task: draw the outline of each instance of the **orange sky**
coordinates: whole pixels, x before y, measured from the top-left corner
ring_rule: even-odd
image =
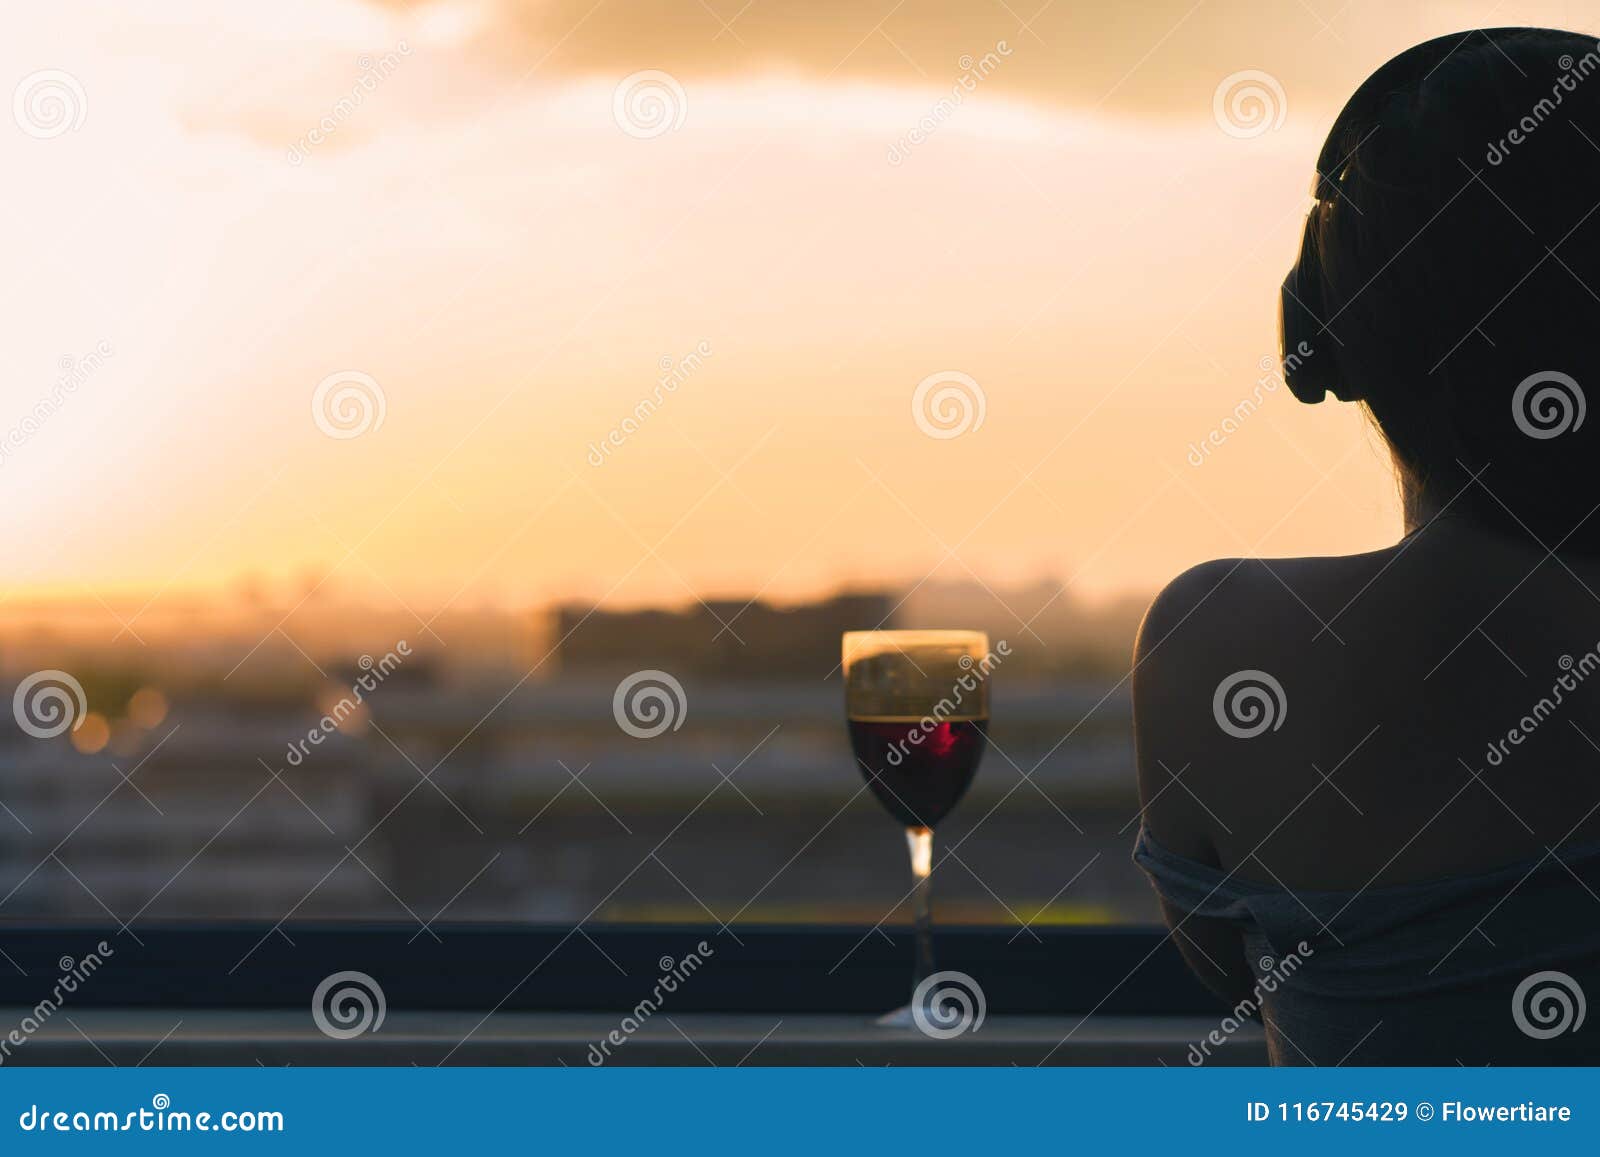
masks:
[[[624,603],[740,593],[795,599],[842,583],[980,577],[996,585],[1056,573],[1088,597],[1158,583],[1204,557],[1363,550],[1395,535],[1398,521],[1383,455],[1351,407],[1299,407],[1280,389],[1196,466],[1192,450],[1252,393],[1275,346],[1275,290],[1296,243],[1315,150],[1342,96],[1383,58],[1427,36],[1484,23],[1597,24],[1581,3],[1256,3],[820,2],[408,2],[155,0],[135,6],[67,1],[11,15],[0,59],[14,114],[0,128],[7,193],[0,436],[8,596],[221,587],[247,572],[287,583],[311,574],[378,599],[532,602],[577,595]],[[919,382],[955,371],[982,391],[983,423],[954,438],[929,437],[911,412]],[[382,417],[357,437],[328,437],[312,415],[319,382],[356,373],[382,393]],[[1265,132],[1215,111],[1218,85],[1246,69],[1269,74]],[[666,122],[644,122],[618,86],[644,69],[665,71]],[[23,421],[100,342],[110,350],[42,420]],[[591,448],[658,392],[661,405],[595,466]],[[676,390],[657,391],[662,365],[702,350]],[[986,53],[995,66],[959,88]]]

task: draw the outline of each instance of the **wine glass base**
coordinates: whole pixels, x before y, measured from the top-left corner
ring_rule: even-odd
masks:
[[[915,1027],[911,1005],[908,1004],[885,1014],[873,1020],[874,1025],[880,1027],[909,1029]]]

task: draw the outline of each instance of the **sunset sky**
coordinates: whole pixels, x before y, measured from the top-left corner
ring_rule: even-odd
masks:
[[[1352,406],[1299,407],[1282,388],[1197,466],[1190,451],[1251,395],[1275,346],[1275,291],[1297,243],[1315,152],[1342,98],[1384,58],[1428,36],[1490,23],[1599,27],[1592,3],[1160,2],[1119,5],[1061,0],[679,0],[396,0],[151,0],[135,5],[64,0],[9,12],[0,63],[12,114],[0,122],[6,180],[0,407],[7,599],[225,588],[247,575],[413,601],[521,604],[581,596],[619,605],[738,594],[791,600],[850,583],[980,578],[997,586],[1055,574],[1087,598],[1149,587],[1209,556],[1359,551],[1393,539],[1399,522],[1384,455]],[[918,383],[953,371],[982,390],[983,422],[957,437],[929,437],[912,417]],[[330,437],[312,416],[319,382],[354,373],[382,391],[382,418],[356,437]],[[591,449],[656,391],[662,364],[697,352],[698,365],[598,467]],[[1225,77],[1267,73],[1265,132],[1213,107]],[[642,123],[618,86],[642,70],[660,70],[668,124]],[[109,350],[45,419],[20,426],[66,371],[100,348]],[[966,92],[957,82],[988,53],[996,64]],[[66,106],[30,106],[29,82]]]

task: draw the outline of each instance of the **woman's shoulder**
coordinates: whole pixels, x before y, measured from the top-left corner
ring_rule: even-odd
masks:
[[[1217,656],[1286,652],[1293,659],[1303,656],[1308,645],[1336,644],[1346,660],[1362,661],[1392,652],[1405,640],[1426,648],[1441,640],[1449,646],[1492,614],[1503,620],[1548,617],[1554,607],[1567,607],[1586,620],[1599,602],[1600,560],[1589,558],[1556,559],[1538,543],[1484,530],[1468,520],[1439,519],[1420,532],[1380,549],[1344,555],[1218,559],[1199,564],[1178,575],[1158,593],[1141,622],[1135,661],[1160,664],[1191,660],[1198,654]]]
[[[1165,586],[1150,605],[1138,633],[1132,679],[1139,778],[1151,830],[1180,853],[1205,860],[1217,829],[1242,833],[1253,829],[1252,812],[1271,813],[1282,797],[1304,792],[1314,761],[1329,766],[1355,743],[1348,733],[1367,713],[1353,708],[1366,700],[1383,647],[1369,628],[1347,629],[1346,615],[1367,618],[1374,598],[1394,599],[1400,586],[1415,579],[1396,579],[1393,550],[1365,555],[1271,559],[1216,559],[1188,569]]]
[[[1256,855],[1292,886],[1338,889],[1377,880],[1422,880],[1517,860],[1572,832],[1572,820],[1594,808],[1593,778],[1582,773],[1600,717],[1597,694],[1551,691],[1600,632],[1600,559],[1554,556],[1540,547],[1463,525],[1444,527],[1370,554],[1319,558],[1214,560],[1186,570],[1159,592],[1141,626],[1132,678],[1137,764],[1145,821],[1160,841],[1181,855],[1233,869]],[[1515,761],[1485,755],[1485,742],[1540,721],[1541,695],[1559,705],[1561,723],[1518,738]]]
[[[1188,569],[1165,586],[1149,606],[1137,635],[1132,680],[1136,719],[1194,737],[1194,743],[1230,747],[1235,735],[1216,718],[1242,692],[1246,704],[1255,701],[1258,685],[1269,695],[1293,701],[1295,726],[1284,728],[1281,716],[1265,745],[1252,745],[1252,755],[1288,755],[1282,745],[1320,735],[1325,714],[1343,734],[1352,711],[1394,682],[1412,675],[1411,667],[1459,636],[1456,622],[1468,608],[1449,608],[1438,592],[1438,572],[1454,568],[1431,551],[1413,550],[1410,540],[1382,550],[1342,556],[1218,559]]]
[[[1397,546],[1360,554],[1277,558],[1222,558],[1201,563],[1181,573],[1160,590],[1146,612],[1138,633],[1136,663],[1198,650],[1213,655],[1278,644],[1299,645],[1337,635],[1336,621],[1376,584],[1378,578],[1393,570],[1404,547]],[[1392,575],[1398,586],[1404,576]]]

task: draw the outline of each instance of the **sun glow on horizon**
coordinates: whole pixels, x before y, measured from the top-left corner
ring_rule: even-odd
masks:
[[[1160,38],[1182,11],[1105,18],[1105,82],[1080,91],[1051,54],[1095,53],[1046,21],[1033,36],[1004,13],[979,21],[930,1],[920,19],[824,16],[785,6],[751,16],[747,37],[671,41],[653,59],[606,13],[557,40],[492,3],[211,5],[167,0],[135,13],[97,2],[30,10],[0,52],[7,84],[55,69],[78,85],[83,123],[69,130],[0,132],[14,203],[0,230],[13,261],[1,323],[11,357],[0,404],[10,557],[4,601],[142,600],[316,584],[382,601],[523,607],[583,598],[622,606],[724,595],[793,601],[852,586],[909,586],[925,576],[1012,586],[1049,574],[1090,600],[1145,589],[1208,556],[1362,550],[1394,537],[1399,523],[1385,462],[1351,407],[1298,408],[1261,368],[1275,351],[1275,291],[1298,236],[1308,166],[1338,95],[1380,58],[1430,30],[1362,4],[1340,19],[1341,72],[1311,58],[1316,27],[1303,13],[1249,32],[1257,57],[1220,34],[1226,12],[1187,18],[1177,46]],[[1245,140],[1214,121],[1213,92],[1227,74],[1263,66],[1283,81],[1283,124]],[[919,381],[957,372],[982,391],[983,423],[958,436],[930,435],[911,408]],[[620,86],[642,72],[671,123],[633,121]],[[968,88],[961,63],[1005,41],[1005,58]],[[794,59],[773,55],[793,20]],[[69,391],[58,383],[107,350]],[[1464,2],[1446,24],[1490,7]]]

